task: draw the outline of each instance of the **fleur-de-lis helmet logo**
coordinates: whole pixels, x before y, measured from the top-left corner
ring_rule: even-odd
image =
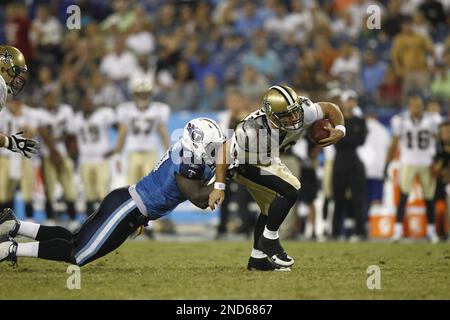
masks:
[[[6,64],[10,63],[12,58],[13,58],[11,54],[10,55],[7,49],[1,54],[0,55],[0,59],[2,63]]]

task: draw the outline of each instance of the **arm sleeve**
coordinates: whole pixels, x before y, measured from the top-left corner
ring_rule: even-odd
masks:
[[[401,136],[401,118],[398,116],[394,116],[391,120],[391,126],[393,135],[399,137],[397,136]]]
[[[442,120],[442,116],[439,114],[435,114],[434,117],[433,126],[432,131],[433,129],[433,134],[436,134],[438,131],[440,123],[441,125]]]
[[[109,126],[111,126],[116,123],[117,119],[116,114],[113,109],[105,107],[105,112],[104,110],[105,116],[105,120]]]
[[[65,109],[66,117],[66,130],[67,134],[73,135],[76,134],[77,131],[75,123],[76,122],[72,120],[75,118],[75,115],[72,108],[69,106],[67,105],[65,106],[66,110]]]
[[[323,118],[324,117],[322,109],[318,103],[312,103],[308,98],[309,102],[303,103],[302,102],[302,107],[304,111],[304,125],[308,126],[312,124],[314,122]]]
[[[119,105],[117,108],[116,115],[118,124],[119,123],[127,123],[127,119],[128,119],[125,105]]]

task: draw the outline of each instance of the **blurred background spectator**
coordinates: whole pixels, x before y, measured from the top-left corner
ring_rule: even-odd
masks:
[[[448,2],[432,0],[404,1],[399,0],[385,1],[353,0],[348,1],[300,0],[269,0],[247,1],[235,0],[213,1],[200,0],[180,1],[145,0],[51,1],[18,1],[0,3],[1,42],[7,42],[20,48],[29,62],[31,88],[40,91],[39,71],[43,66],[51,69],[52,81],[61,82],[68,91],[91,87],[98,77],[94,76],[98,67],[110,83],[106,84],[120,90],[122,95],[127,95],[127,80],[136,73],[143,72],[154,77],[155,93],[165,99],[170,99],[175,110],[217,110],[224,107],[218,101],[228,85],[242,85],[245,94],[255,101],[259,98],[263,87],[279,81],[286,82],[307,93],[314,99],[324,98],[330,86],[354,89],[364,100],[363,107],[399,108],[406,93],[419,89],[425,95],[437,97],[448,108],[450,49]],[[70,2],[79,5],[82,13],[81,30],[69,30],[64,24],[68,16],[65,9]],[[367,7],[374,4],[380,8],[382,24],[380,30],[370,30],[366,28]],[[187,98],[174,100],[182,93],[187,93]],[[76,93],[68,99],[76,104]],[[37,97],[28,89],[28,96]]]

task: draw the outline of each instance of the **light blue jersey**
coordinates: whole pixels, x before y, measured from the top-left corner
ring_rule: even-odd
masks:
[[[140,210],[147,215],[152,219],[157,219],[168,214],[179,204],[188,199],[181,194],[176,181],[176,175],[180,174],[190,179],[202,180],[206,183],[212,179],[215,173],[215,164],[209,165],[203,162],[200,164],[193,163],[192,157],[187,158],[183,156],[183,149],[179,141],[169,149],[157,165],[148,175],[144,177],[134,186],[130,187],[130,194],[137,203]]]

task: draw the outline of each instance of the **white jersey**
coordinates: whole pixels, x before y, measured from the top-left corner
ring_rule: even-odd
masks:
[[[28,129],[35,129],[37,126],[37,120],[33,112],[33,109],[27,106],[23,106],[22,110],[20,115],[14,115],[9,109],[5,109],[2,113],[0,117],[0,133],[7,135],[11,135],[23,131],[25,132]],[[0,155],[10,155],[11,153],[10,151],[2,148],[0,150]]]
[[[308,99],[304,99],[302,106],[303,112],[303,127],[299,130],[294,132],[288,131],[280,131],[278,139],[279,143],[278,150],[274,150],[273,140],[276,140],[275,135],[273,133],[273,127],[270,123],[265,112],[261,109],[254,112],[249,115],[236,126],[235,132],[231,140],[231,146],[230,150],[233,157],[242,150],[250,156],[253,154],[263,155],[261,152],[269,152],[272,154],[269,158],[277,154],[282,153],[297,142],[301,136],[304,130],[308,128],[311,124],[318,120],[323,119],[323,113],[319,104],[313,103]],[[260,130],[267,131],[271,139],[267,139],[267,135],[263,134]],[[258,156],[259,161],[262,157]],[[270,147],[267,143],[271,143]]]
[[[0,112],[6,105],[8,91],[7,86],[2,76],[0,76]]]
[[[407,111],[392,117],[391,124],[393,135],[399,137],[400,159],[400,163],[403,164],[417,166],[430,166],[436,151],[436,146],[435,135],[438,131],[438,127],[442,119],[440,115],[436,113],[425,112],[420,120],[413,120]]]
[[[103,107],[96,110],[91,114],[86,117],[82,112],[78,112],[75,117],[73,126],[77,134],[77,138],[80,155],[80,159],[81,163],[92,162],[98,162],[104,160],[104,154],[111,149],[109,135],[109,129],[113,126],[116,121],[116,117],[114,112],[111,108]]]
[[[60,104],[55,111],[49,111],[45,109],[41,109],[39,113],[39,127],[46,127],[50,132],[54,140],[56,150],[60,153],[61,156],[67,156],[67,151],[65,142],[65,138],[67,134],[75,134],[73,123],[74,119],[74,113],[71,107],[65,104]],[[49,149],[43,140],[42,142],[42,147],[41,151],[44,156],[49,156]]]
[[[168,105],[160,102],[152,102],[148,108],[144,110],[139,109],[134,102],[127,102],[118,106],[117,113],[118,121],[121,123],[126,125],[128,129],[125,145],[125,152],[145,152],[158,150],[158,127],[162,124],[166,124],[170,115],[170,109]]]

